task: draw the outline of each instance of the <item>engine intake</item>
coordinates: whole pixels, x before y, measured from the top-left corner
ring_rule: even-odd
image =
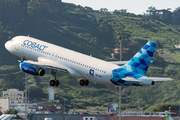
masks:
[[[43,76],[45,74],[45,70],[42,68],[36,68],[32,66],[28,63],[25,63],[21,62],[19,66],[21,71],[22,71],[29,74],[39,76]]]

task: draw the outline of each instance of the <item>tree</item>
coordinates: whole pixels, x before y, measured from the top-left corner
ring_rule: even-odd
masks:
[[[35,99],[36,97],[36,100],[41,100],[41,98],[45,98],[46,96],[45,92],[44,94],[43,91],[40,86],[36,87],[34,86],[30,86],[30,88],[28,88],[28,92],[31,96],[32,94]],[[31,99],[33,99],[32,97]]]
[[[19,111],[15,109],[13,109],[12,112],[12,114],[17,114]]]
[[[169,7],[167,10],[163,9],[161,10],[157,10],[158,13],[162,13],[163,14],[159,14],[160,19],[164,22],[169,23],[171,23],[173,19],[171,11],[169,11],[170,9]]]
[[[7,110],[3,112],[5,113],[3,114],[11,114],[11,110]]]
[[[153,109],[152,111],[157,112],[163,112],[170,109],[168,108],[171,107],[171,110],[175,110],[175,107],[173,105],[169,104],[163,104],[159,106],[158,107]]]
[[[179,23],[180,19],[180,7],[176,8],[173,12],[173,21]]]
[[[100,12],[107,13],[108,11],[108,9],[106,8],[102,8],[101,7]]]
[[[53,14],[58,13],[61,11],[61,1],[59,0],[30,0],[30,2],[28,2],[28,5],[27,10],[29,15],[32,16],[38,16],[42,15],[40,16],[44,15],[44,16],[46,15],[47,17],[47,13],[49,15]]]
[[[4,114],[17,114],[19,111],[15,109],[11,110],[8,110],[4,111]]]
[[[5,90],[5,89],[16,88],[20,90],[23,90],[24,88],[24,81],[21,75],[22,74],[10,74],[6,75],[3,79],[2,84],[2,88]]]
[[[151,6],[147,8],[149,9],[145,11],[147,12],[147,13],[151,15],[156,15],[156,11],[157,11],[155,7]]]
[[[113,45],[112,41],[113,35],[113,31],[112,27],[106,20],[101,17],[97,20],[98,26],[98,32],[99,30],[98,36],[99,40],[103,41],[104,45],[104,47],[108,47],[106,46],[111,47]]]
[[[14,23],[19,22],[20,21],[18,20],[23,18],[23,10],[21,4],[19,0],[0,0],[0,6],[1,4],[0,11],[0,17],[1,15],[0,20],[1,21],[7,24],[7,22]]]

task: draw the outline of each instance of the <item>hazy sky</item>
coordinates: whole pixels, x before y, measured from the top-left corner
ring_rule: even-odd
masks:
[[[116,9],[118,10],[123,9],[127,9],[128,12],[138,14],[143,14],[148,8],[148,7],[152,6],[156,8],[157,9],[164,9],[171,8],[171,11],[173,11],[176,9],[174,8],[180,7],[180,0],[62,0],[62,2],[71,3],[73,3],[77,5],[86,6],[93,8],[95,10],[99,10],[101,8],[107,8],[109,12],[110,11],[114,11]]]

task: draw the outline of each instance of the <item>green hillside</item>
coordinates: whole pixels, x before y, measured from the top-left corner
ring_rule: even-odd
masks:
[[[124,10],[116,10],[112,13],[101,9],[101,11],[95,11],[88,7],[77,6],[73,4],[62,3],[60,0],[9,0],[0,0],[0,71],[0,92],[1,92],[10,88],[17,88],[20,90],[24,90],[24,73],[19,70],[16,60],[21,59],[11,54],[5,49],[4,44],[6,41],[17,35],[27,35],[70,49],[89,55],[91,54],[95,57],[105,60],[118,60],[119,55],[115,55],[115,59],[112,59],[110,52],[116,47],[119,47],[119,42],[116,38],[117,33],[123,36],[123,48],[128,47],[128,44],[132,42],[137,42],[142,46],[149,40],[157,42],[158,46],[153,59],[156,59],[155,64],[150,66],[147,76],[157,77],[170,77],[174,79],[174,81],[162,82],[157,82],[154,86],[136,87],[122,87],[122,110],[126,110],[126,101],[127,103],[127,110],[140,110],[141,105],[143,110],[151,111],[153,108],[166,103],[172,104],[176,107],[179,103],[179,95],[180,85],[179,81],[180,61],[180,50],[174,47],[180,43],[180,7],[171,13],[169,10],[158,10],[152,7],[149,7],[146,14],[142,15],[136,15],[132,13],[129,13]],[[118,87],[108,86],[90,82],[89,87],[82,87],[78,84],[79,80],[71,77],[58,74],[58,79],[60,83],[59,87],[55,88],[55,102],[60,102],[60,104],[66,104],[66,109],[68,110],[73,108],[86,110],[92,113],[102,113],[107,111],[107,105],[110,103],[118,103]],[[54,104],[48,100],[48,92],[49,80],[53,78],[48,72],[44,77],[37,77],[29,75],[27,80],[32,84],[28,86],[29,100],[41,103],[45,103]],[[123,60],[128,60],[141,48],[130,48],[127,52],[123,53]],[[92,107],[97,108],[92,110],[91,111]]]

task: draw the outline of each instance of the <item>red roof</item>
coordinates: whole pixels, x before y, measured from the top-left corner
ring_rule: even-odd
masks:
[[[62,111],[63,110],[63,106],[36,106],[36,111]]]

